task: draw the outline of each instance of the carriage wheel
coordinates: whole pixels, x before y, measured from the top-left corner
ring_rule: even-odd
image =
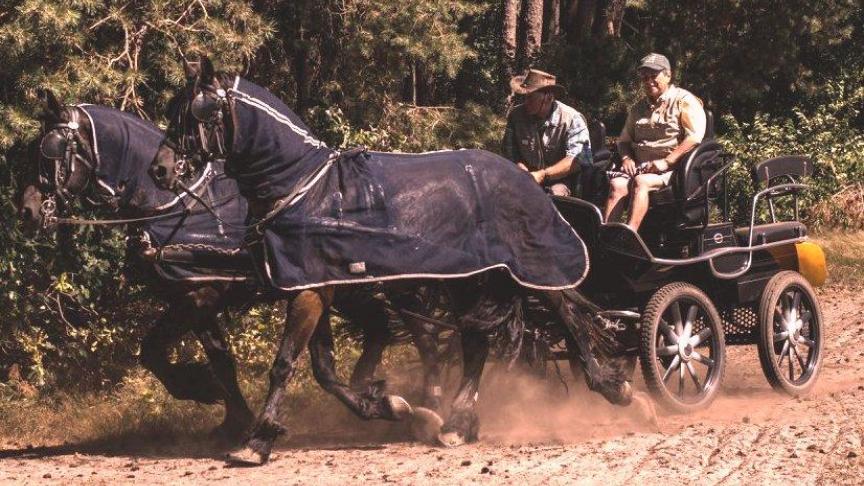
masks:
[[[758,347],[761,366],[771,386],[776,390],[784,392],[792,396],[800,396],[806,394],[814,384],[821,368],[823,343],[822,326],[823,319],[821,310],[812,287],[802,275],[793,271],[783,271],[771,278],[762,295],[759,308],[760,336]]]
[[[682,282],[673,282],[659,289],[650,299],[642,316],[641,327],[640,361],[646,385],[656,400],[668,409],[677,412],[689,412],[705,408],[716,398],[725,370],[725,346],[722,322],[716,308],[707,296],[695,286]]]

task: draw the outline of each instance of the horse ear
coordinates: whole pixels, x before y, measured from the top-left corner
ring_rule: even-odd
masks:
[[[189,61],[184,58],[183,61],[184,72],[187,82],[191,82],[196,80],[200,74],[200,62],[196,61]]]
[[[55,121],[61,118],[63,110],[63,104],[58,99],[52,90],[46,88],[39,92],[39,98],[43,113],[42,114],[44,118],[50,121]]]
[[[215,77],[215,70],[211,61],[208,56],[202,56],[200,60],[200,78],[201,82],[207,85],[212,85]]]

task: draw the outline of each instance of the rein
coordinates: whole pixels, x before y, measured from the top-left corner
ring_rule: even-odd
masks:
[[[108,219],[64,218],[54,216],[57,208],[53,194],[43,201],[40,211],[46,226],[57,224],[88,226],[104,225],[105,226],[120,225],[172,218],[177,216],[197,214],[191,210],[193,206],[180,210],[148,216],[132,218]],[[238,225],[231,225],[218,216],[212,206],[206,202],[194,191],[184,187],[183,188],[187,195],[197,203],[201,204],[204,208],[224,224],[235,227]],[[205,175],[205,179],[199,190],[203,192],[214,178],[211,172]],[[236,194],[213,201],[214,202],[223,202],[240,196]]]

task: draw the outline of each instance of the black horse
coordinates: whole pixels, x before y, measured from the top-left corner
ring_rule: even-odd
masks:
[[[484,151],[461,151],[405,156],[359,152],[340,154],[323,145],[288,107],[266,90],[238,77],[218,75],[205,57],[197,68],[187,65],[192,82],[174,99],[167,139],[153,161],[152,174],[162,187],[181,188],[188,168],[219,157],[226,160],[226,173],[238,180],[241,192],[249,199],[251,217],[257,222],[249,234],[257,267],[274,288],[283,290],[291,300],[289,318],[271,374],[269,395],[244,448],[229,455],[229,461],[246,464],[266,463],[276,437],[285,431],[277,421],[278,408],[300,351],[325,320],[336,288],[383,281],[401,307],[413,312],[417,305],[411,289],[436,278],[457,289],[462,301],[453,323],[461,330],[463,354],[463,380],[438,440],[449,446],[476,439],[479,421],[476,414],[479,380],[489,349],[488,333],[519,318],[522,298],[529,293],[539,296],[567,328],[577,345],[589,387],[617,404],[629,404],[633,392],[624,378],[598,362],[591,342],[596,346],[604,335],[584,309],[585,300],[574,290],[588,270],[584,245],[531,178],[504,159]]]
[[[214,161],[194,187],[192,194],[179,195],[157,188],[146,172],[164,135],[155,126],[130,114],[109,108],[89,105],[63,107],[52,93],[46,92],[43,135],[31,145],[30,163],[39,169],[40,182],[24,188],[19,208],[22,221],[32,229],[46,227],[79,198],[132,219],[144,218],[129,227],[130,257],[143,267],[154,292],[168,300],[168,308],[142,342],[141,363],[159,379],[173,397],[205,403],[225,402],[225,419],[215,432],[232,441],[242,436],[254,418],[237,385],[234,359],[218,324],[217,315],[229,305],[241,306],[265,297],[256,292],[251,264],[240,252],[247,206],[234,181],[223,176],[221,162]],[[324,325],[309,343],[314,375],[324,388],[359,409],[358,415],[381,415],[370,408],[384,408],[382,383],[371,380],[390,336],[388,325],[394,318],[388,302],[377,297],[370,289],[360,289],[350,294],[343,292],[336,304],[341,314],[364,334],[362,353],[352,374],[349,391],[336,379],[331,330]],[[410,327],[425,367],[424,404],[437,409],[440,394],[436,335],[416,326]],[[210,364],[172,364],[168,358],[168,348],[190,330],[199,338]]]

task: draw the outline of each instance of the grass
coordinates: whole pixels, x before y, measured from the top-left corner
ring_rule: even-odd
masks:
[[[811,239],[825,250],[828,267],[828,284],[846,287],[861,287],[864,282],[864,231],[847,232],[829,231],[817,235]]]
[[[213,445],[207,434],[222,421],[222,405],[204,405],[173,399],[152,374],[137,366],[113,389],[94,392],[65,392],[19,393],[12,385],[0,383],[0,449],[12,450],[35,446],[59,446],[75,443],[75,450],[112,451],[125,451],[161,453],[176,446],[187,452],[198,448],[204,453]],[[306,354],[298,361],[298,372],[288,385],[280,419],[294,434],[313,434],[356,426],[358,421],[334,398],[323,391],[312,379]],[[402,345],[386,350],[379,376],[385,377],[394,389],[414,389],[410,383],[418,379],[418,366],[415,352],[412,347]],[[262,350],[256,363],[239,361],[241,388],[254,412],[260,410],[266,394],[268,382],[266,368],[261,366],[261,361],[270,361],[272,348]],[[346,378],[357,355],[357,347],[337,337],[337,359],[340,375]],[[407,365],[408,373],[395,373]]]

